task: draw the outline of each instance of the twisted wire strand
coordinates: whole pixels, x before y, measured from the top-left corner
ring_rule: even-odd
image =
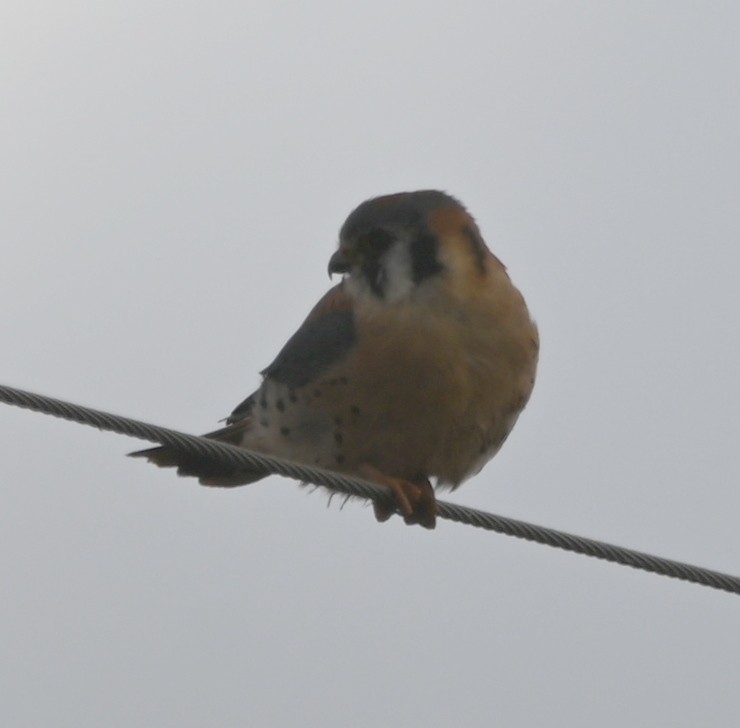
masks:
[[[369,481],[255,452],[231,445],[211,440],[26,391],[0,385],[0,402],[58,417],[75,422],[165,445],[209,457],[249,470],[279,475],[324,487],[348,496],[390,501],[387,489]],[[730,575],[525,522],[438,500],[438,517],[573,552],[740,595],[740,577]]]

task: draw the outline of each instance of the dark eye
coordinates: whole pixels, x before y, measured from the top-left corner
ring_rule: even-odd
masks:
[[[383,255],[391,246],[395,238],[389,231],[381,228],[374,228],[362,234],[358,239],[358,248],[363,256],[369,256],[376,259]]]
[[[359,235],[357,239],[357,246],[362,274],[372,291],[379,297],[383,297],[387,276],[385,266],[381,261],[384,255],[395,241],[395,237],[389,232],[381,228],[373,228]]]

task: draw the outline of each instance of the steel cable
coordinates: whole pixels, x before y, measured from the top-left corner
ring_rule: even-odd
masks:
[[[0,385],[0,402],[58,417],[79,423],[208,456],[248,470],[280,475],[324,487],[344,495],[368,499],[390,499],[386,489],[372,482],[270,456],[200,437],[10,387]],[[438,500],[438,517],[608,561],[740,595],[740,578],[730,575],[525,522]]]

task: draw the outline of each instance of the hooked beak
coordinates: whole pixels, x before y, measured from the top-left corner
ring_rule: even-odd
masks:
[[[349,273],[351,266],[351,261],[346,248],[340,247],[331,257],[328,264],[328,272],[330,278],[335,273],[340,274]]]

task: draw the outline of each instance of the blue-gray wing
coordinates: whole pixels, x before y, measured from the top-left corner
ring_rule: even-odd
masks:
[[[298,330],[288,341],[271,364],[261,372],[264,378],[292,388],[300,388],[315,380],[323,371],[346,356],[356,342],[356,327],[350,300],[340,284],[328,292],[318,303]],[[250,415],[255,399],[254,393],[235,408],[228,420],[230,424]]]

